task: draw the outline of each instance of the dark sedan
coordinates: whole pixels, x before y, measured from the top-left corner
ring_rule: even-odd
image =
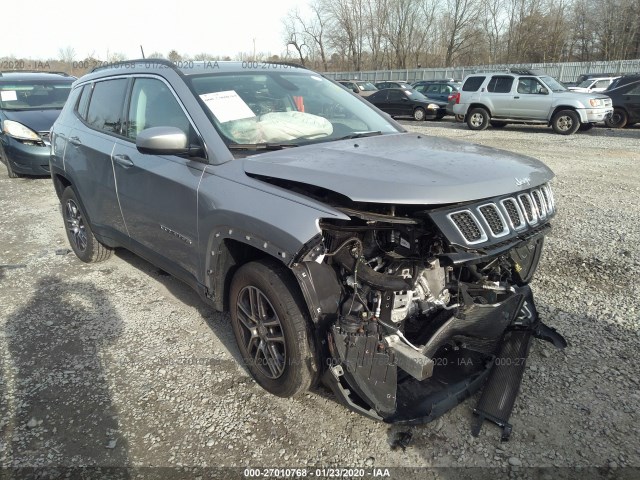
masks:
[[[429,119],[441,120],[446,114],[446,104],[448,103],[430,99],[415,90],[394,88],[381,90],[368,97],[367,100],[383,111],[393,116],[410,116],[419,121]]]
[[[70,92],[72,83],[76,79],[66,74],[43,72],[2,72],[0,76],[0,160],[5,163],[9,177],[13,179],[24,174],[49,176],[49,130],[58,116]]]
[[[640,122],[640,79],[635,81],[601,93],[611,97],[614,110],[611,116],[605,120],[605,124],[609,127],[614,128],[622,128]]]

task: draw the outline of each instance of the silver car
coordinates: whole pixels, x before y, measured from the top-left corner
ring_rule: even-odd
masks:
[[[82,262],[105,261],[114,248],[127,248],[192,286],[213,309],[229,311],[233,331],[247,369],[264,389],[282,397],[296,396],[322,381],[349,409],[386,422],[415,423],[431,421],[486,384],[477,415],[507,424],[519,385],[532,336],[564,345],[562,338],[539,320],[530,286],[556,206],[550,185],[553,173],[538,160],[484,147],[411,133],[366,101],[313,71],[285,64],[192,62],[179,68],[169,62],[156,60],[124,63],[97,69],[75,82],[68,101],[52,130],[51,175],[60,200],[69,243]],[[493,402],[493,396],[504,391],[506,380],[509,389],[504,402]]]
[[[512,70],[508,72],[493,72],[472,74],[466,77],[460,90],[454,97],[453,111],[457,115],[464,115],[469,128],[473,130],[484,130],[490,125],[499,129],[510,123],[535,123],[550,125],[556,133],[567,135],[572,134],[579,130],[590,130],[597,122],[602,122],[610,116],[613,111],[611,99],[601,94],[571,92],[552,77],[527,70]]]

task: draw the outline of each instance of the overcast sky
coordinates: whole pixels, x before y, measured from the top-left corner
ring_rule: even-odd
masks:
[[[282,21],[289,9],[306,4],[303,0],[235,0],[215,1],[177,0],[170,4],[145,0],[108,0],[102,1],[80,0],[30,0],[26,2],[3,2],[0,50],[0,57],[11,56],[34,59],[58,59],[60,49],[70,46],[75,49],[77,61],[92,54],[103,61],[108,53],[121,52],[131,59],[140,57],[140,44],[144,47],[145,53],[160,52],[166,55],[172,48],[183,54],[207,53],[234,56],[240,52],[253,52],[253,38],[256,43],[256,51],[280,55],[285,51]]]

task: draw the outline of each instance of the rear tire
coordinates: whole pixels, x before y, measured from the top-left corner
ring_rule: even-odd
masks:
[[[460,114],[456,114],[455,117],[455,121],[458,122],[464,122],[465,119],[465,115]]]
[[[414,110],[413,115],[414,120],[419,121],[424,121],[426,117],[426,113],[424,109],[420,107],[419,107]]]
[[[623,128],[628,125],[628,116],[625,110],[619,108],[615,108],[611,116],[604,120],[607,127],[612,128]]]
[[[482,108],[474,108],[467,114],[466,119],[467,124],[470,130],[483,130],[487,128],[489,124],[490,118],[489,114],[486,109]]]
[[[65,228],[68,240],[71,247],[78,258],[86,263],[97,263],[108,259],[111,255],[113,251],[98,241],[95,237],[90,226],[87,218],[80,204],[72,187],[67,187],[61,196],[62,212],[65,223]]]
[[[555,132],[559,134],[566,135],[574,134],[580,128],[580,120],[578,114],[572,110],[561,110],[554,115],[552,119],[552,127]]]
[[[282,397],[293,397],[306,391],[316,382],[319,372],[319,362],[315,345],[315,338],[304,302],[299,291],[299,287],[286,267],[271,260],[248,262],[236,272],[231,283],[229,301],[233,331],[241,354],[246,366],[257,383],[270,393]]]

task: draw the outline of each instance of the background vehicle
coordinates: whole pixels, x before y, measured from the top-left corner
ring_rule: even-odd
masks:
[[[419,81],[412,84],[412,88],[430,98],[447,102],[452,94],[458,92],[462,84],[460,82],[440,81]]]
[[[626,126],[631,126],[640,121],[640,76],[637,79],[613,89],[605,91],[604,94],[611,98],[612,103],[614,110],[611,116],[605,119],[605,123],[608,127],[615,128],[622,128]]]
[[[377,91],[366,99],[379,108],[392,116],[410,116],[419,121],[429,119],[441,120],[446,114],[446,102],[431,99],[426,97],[420,93],[410,89],[396,89],[391,88]]]
[[[18,71],[18,72],[0,72],[0,160],[5,163],[9,177],[15,178],[24,174],[35,175],[49,175],[49,131],[62,108],[68,96],[75,78],[63,73]]]
[[[619,77],[615,79],[603,93],[607,94],[606,92],[630,83],[636,82],[636,81],[640,80],[640,73],[635,73],[633,74],[626,74]]]
[[[386,81],[382,82],[379,82],[375,83],[376,88],[380,90],[390,88],[396,88],[407,89],[411,88],[409,84],[407,82],[401,81]]]
[[[551,77],[526,70],[513,70],[509,72],[478,73],[467,76],[460,91],[455,96],[454,114],[464,115],[469,128],[473,130],[482,130],[491,125],[497,128],[503,127],[510,123],[540,123],[550,125],[556,133],[567,135],[575,133],[578,129],[587,130],[593,127],[596,122],[601,122],[612,113],[611,99],[600,94],[570,92],[561,84]]]
[[[601,92],[605,90],[619,77],[615,76],[611,76],[607,77],[598,77],[590,78],[581,82],[577,85],[568,87],[568,90],[576,92],[588,93],[591,92]]]
[[[614,77],[617,75],[613,73],[605,73],[602,72],[598,73],[587,73],[579,75],[575,82],[566,82],[563,84],[567,87],[574,87],[578,85],[586,80],[597,77]]]
[[[192,286],[215,309],[228,311],[241,356],[256,382],[272,394],[287,397],[302,393],[321,379],[349,409],[385,422],[422,423],[437,417],[486,384],[483,395],[504,394],[503,365],[494,363],[495,353],[524,363],[532,337],[563,341],[539,320],[530,286],[543,248],[543,239],[556,212],[550,185],[553,173],[540,161],[493,149],[409,133],[370,104],[314,72],[285,65],[248,67],[242,62],[195,62],[180,69],[168,61],[146,60],[99,68],[78,81],[52,131],[51,176],[61,203],[68,239],[77,257],[86,262],[105,260],[113,247],[125,247]],[[503,405],[515,399],[524,368],[509,373],[509,394]],[[511,409],[488,402],[486,418],[508,420]]]
[[[349,80],[340,80],[337,82],[354,92],[362,96],[366,97],[372,94],[378,90],[372,83],[367,81]]]

